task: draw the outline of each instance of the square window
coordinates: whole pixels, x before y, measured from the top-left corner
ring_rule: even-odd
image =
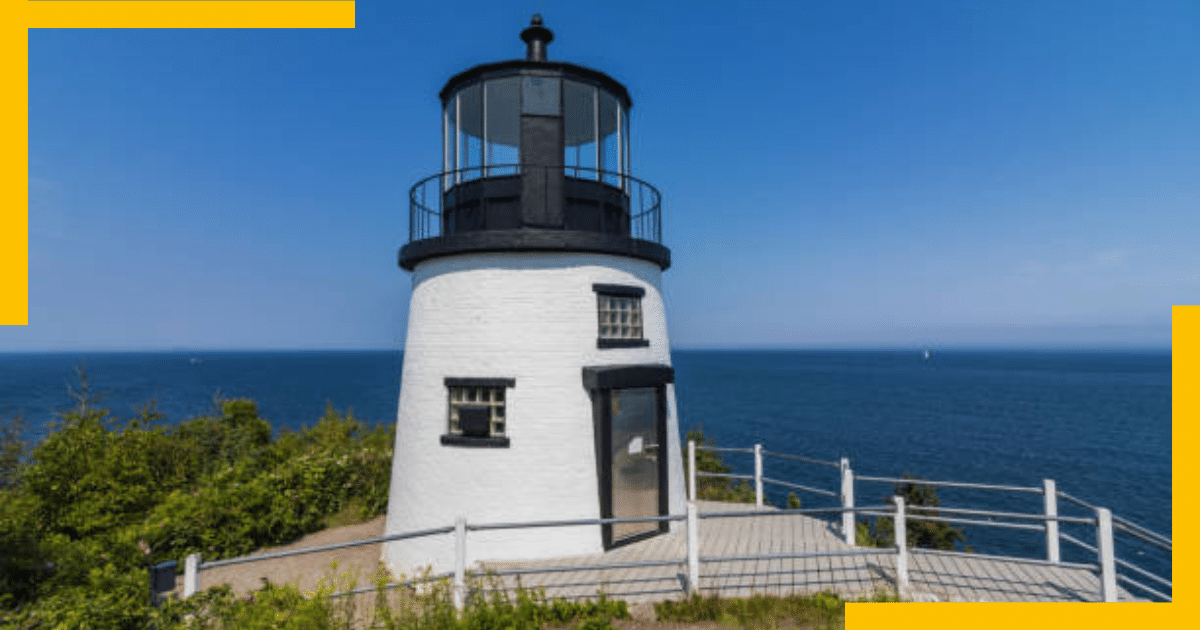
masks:
[[[643,330],[641,324],[641,307],[640,298],[623,296],[606,296],[601,299],[599,307],[599,338],[604,339],[618,339],[635,340],[643,338]]]
[[[493,378],[446,378],[448,405],[447,434],[443,438],[443,444],[472,445],[463,443],[468,441],[485,442],[502,442],[507,446],[506,427],[506,388],[515,386],[515,379]]]
[[[650,345],[644,336],[641,299],[646,291],[640,287],[622,285],[596,284],[592,288],[597,293],[598,347],[603,348],[641,347]]]

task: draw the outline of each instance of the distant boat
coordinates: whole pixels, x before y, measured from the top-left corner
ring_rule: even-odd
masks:
[[[923,352],[923,356],[924,360],[928,360],[930,359],[932,354],[930,350],[926,349]]]
[[[189,359],[189,363],[193,365],[201,364],[203,361],[202,359],[195,357],[193,357]]]

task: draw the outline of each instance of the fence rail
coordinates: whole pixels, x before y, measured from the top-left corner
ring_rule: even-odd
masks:
[[[1170,552],[1172,539],[1057,489],[1054,480],[1045,480],[1043,487],[1034,487],[874,476],[856,476],[847,457],[836,463],[807,457],[770,452],[757,445],[752,448],[710,447],[689,441],[687,455],[687,513],[628,518],[605,518],[486,523],[467,523],[463,516],[453,525],[350,541],[205,562],[196,553],[187,557],[184,594],[185,598],[198,590],[201,570],[291,556],[452,533],[455,539],[455,570],[425,579],[453,578],[454,604],[461,608],[465,602],[467,572],[464,552],[468,532],[640,523],[686,521],[686,557],[614,563],[502,569],[490,572],[498,576],[517,576],[525,574],[626,569],[686,565],[686,593],[697,593],[701,586],[701,563],[877,555],[895,555],[897,589],[903,594],[909,586],[908,560],[911,553],[1003,560],[1094,571],[1100,579],[1102,601],[1117,601],[1117,581],[1169,602],[1171,596],[1119,572],[1118,567],[1171,590],[1171,581],[1115,556],[1113,537],[1117,532]],[[699,556],[699,526],[700,520],[793,515],[840,515],[841,534],[851,549],[716,556]],[[1046,557],[1042,559],[933,549],[908,549],[907,524],[909,520],[950,523],[1045,532]],[[893,496],[892,505],[855,505],[854,497],[855,481],[963,488],[1000,492],[1040,493],[1044,498],[1044,512],[1032,513],[938,506],[906,505],[903,496]],[[755,510],[699,513],[696,503],[696,477],[753,480],[755,488]],[[763,456],[835,467],[839,470],[840,489],[836,491],[764,476]],[[807,508],[769,509],[764,500],[764,482],[839,499],[839,505]],[[697,472],[694,455],[697,450],[753,454],[754,474]],[[856,519],[865,516],[892,518],[894,547],[855,548]],[[1060,539],[1096,555],[1096,563],[1067,562],[1059,554]],[[1095,527],[1096,546],[1058,530],[1060,523]],[[1089,516],[1058,515],[1058,498],[1091,512]],[[375,585],[335,594],[339,596],[376,590]],[[416,581],[386,583],[381,588],[396,588]],[[677,591],[629,591],[626,595]],[[965,518],[945,514],[987,518]]]
[[[791,461],[796,461],[839,468],[839,462],[830,461],[813,458],[770,451],[763,449],[763,455]]]
[[[838,493],[831,491],[789,482],[763,477],[762,479],[763,483],[772,484],[799,490],[815,494],[819,494],[824,496],[837,497]]]
[[[901,483],[909,483],[939,487],[949,487],[973,489],[1030,493],[1042,493],[1044,488],[1019,486],[946,481],[903,478],[868,476],[858,476],[856,480],[870,482]]]
[[[455,531],[453,526],[442,527],[357,540],[288,550],[282,550],[260,554],[199,563],[198,569],[207,569],[216,568],[238,564],[268,560],[297,555],[302,555],[358,546],[381,543],[448,533]]]
[[[698,444],[694,446],[697,450],[701,450],[713,452],[742,453],[749,454],[753,454],[754,448],[727,447],[718,447]]]

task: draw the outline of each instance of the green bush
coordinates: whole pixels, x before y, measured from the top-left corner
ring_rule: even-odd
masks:
[[[756,499],[754,488],[745,480],[739,481],[726,478],[696,476],[696,493],[698,499],[703,500],[737,503],[754,503]],[[697,472],[722,473],[730,473],[734,469],[724,464],[719,452],[704,450],[698,447],[709,444],[701,427],[688,431],[685,441],[694,441],[697,447],[695,452],[696,468]],[[684,466],[687,473],[686,452]]]
[[[943,522],[909,519],[905,519],[907,545],[911,547],[946,550],[964,549],[969,551],[962,529]],[[893,496],[901,496],[905,499],[906,513],[915,515],[938,516],[939,512],[935,508],[941,504],[935,487],[921,483],[909,475],[904,475],[905,482],[896,483]],[[877,517],[869,523],[858,522],[856,534],[857,543],[861,546],[890,547],[895,544],[895,523],[892,517]],[[890,496],[884,498],[884,504],[892,504]]]
[[[0,628],[144,628],[152,617],[168,628],[172,617],[202,604],[229,616],[231,627],[261,623],[274,628],[279,619],[263,610],[309,609],[285,589],[268,590],[253,609],[217,593],[189,604],[173,603],[161,610],[149,609],[147,564],[200,552],[208,559],[241,555],[266,545],[285,543],[322,528],[330,515],[354,510],[362,520],[385,512],[391,468],[392,432],[385,428],[369,428],[349,413],[340,414],[329,405],[314,427],[272,438],[270,424],[258,415],[257,405],[247,400],[218,400],[213,415],[168,426],[151,404],[130,419],[117,419],[95,405],[84,376],[79,392],[71,392],[78,405],[51,425],[49,435],[27,453],[15,436],[19,418],[0,429],[0,595]]]
[[[263,546],[284,543],[322,528],[326,517],[341,510],[353,499],[360,498],[363,518],[381,514],[385,509],[391,462],[391,451],[357,449],[350,452],[335,450],[312,452],[283,461],[267,473],[257,473],[249,466],[234,466],[214,474],[202,488],[173,491],[150,513],[143,526],[143,536],[152,547],[166,556],[179,558],[198,551],[209,559],[243,555]]]
[[[19,602],[29,600],[36,591],[36,585],[44,579],[48,571],[46,567],[48,560],[40,543],[34,517],[34,503],[29,497],[10,492],[0,490],[0,611],[14,606]]]
[[[3,421],[0,425],[0,491],[10,488],[17,483],[20,467],[26,455],[27,443],[22,437],[25,427],[24,417],[18,413]]]
[[[696,595],[684,600],[675,602],[670,601],[657,604],[655,608],[658,620],[688,623],[715,622],[728,626],[744,628],[798,627],[841,628],[844,617],[844,603],[836,594],[824,592],[811,595],[793,595],[781,597],[758,595],[745,599],[724,599],[714,595],[707,597]]]

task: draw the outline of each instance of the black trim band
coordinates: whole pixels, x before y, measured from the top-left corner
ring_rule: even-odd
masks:
[[[597,348],[602,349],[626,348],[647,347],[651,344],[648,339],[623,339],[597,338]]]
[[[639,387],[651,387],[674,382],[674,372],[672,366],[651,364],[635,365],[586,366],[582,369],[583,375],[583,383],[586,389],[615,389]]]
[[[531,251],[580,252],[607,254],[647,260],[666,270],[671,264],[670,249],[658,243],[616,234],[573,230],[519,228],[504,230],[478,230],[412,241],[399,249],[398,265],[407,271],[412,271],[418,263],[431,258],[467,253]]]
[[[469,377],[465,378],[447,377],[443,380],[446,387],[503,387],[510,388],[515,387],[515,379],[511,378],[475,378]]]
[[[458,435],[446,434],[439,437],[441,444],[445,446],[452,446],[482,448],[510,448],[510,441],[508,437],[470,437]]]
[[[641,287],[625,285],[594,283],[593,290],[597,293],[608,295],[623,297],[635,297],[640,298],[645,296],[645,289]]]

